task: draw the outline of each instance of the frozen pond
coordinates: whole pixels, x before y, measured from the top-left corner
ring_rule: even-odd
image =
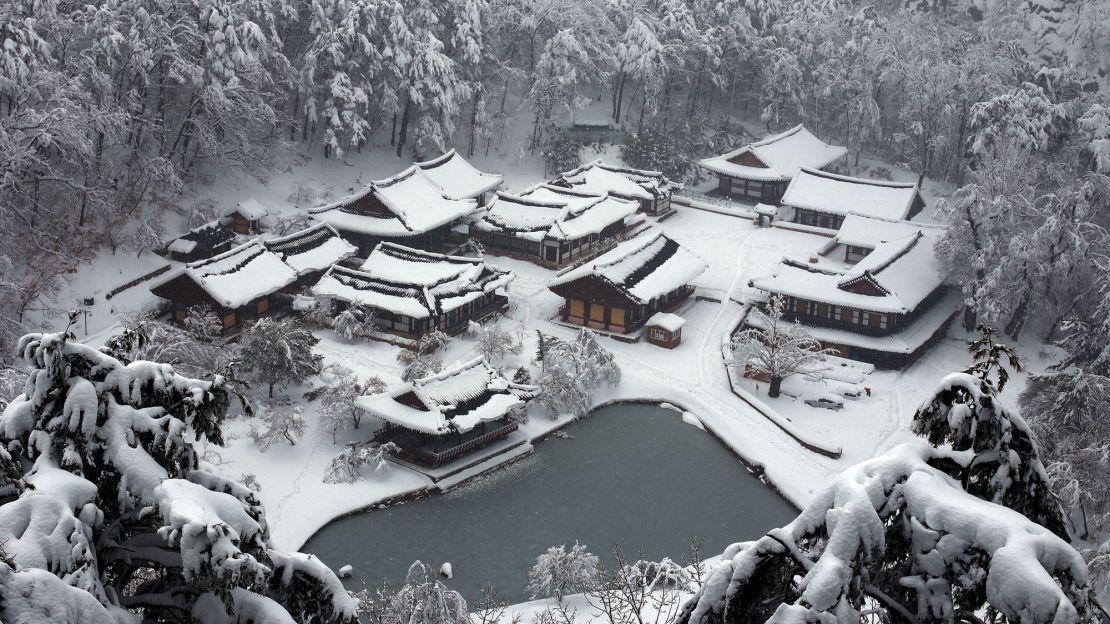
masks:
[[[526,600],[527,575],[537,555],[553,545],[582,543],[605,560],[614,545],[619,544],[628,558],[660,559],[666,555],[679,562],[688,552],[692,535],[701,540],[703,558],[719,554],[729,543],[756,538],[769,529],[787,523],[796,513],[791,505],[752,475],[732,453],[709,434],[683,422],[678,412],[651,405],[617,405],[604,408],[566,429],[575,439],[550,439],[538,445],[535,454],[449,492],[381,510],[368,511],[332,522],[303,546],[334,569],[346,564],[354,565],[354,578],[345,580],[349,589],[359,588],[363,579],[372,587],[388,579],[394,587],[403,582],[407,568],[416,558],[438,569],[443,562],[452,562],[454,578],[446,583],[474,602],[483,586],[494,586],[501,597],[515,603]]]

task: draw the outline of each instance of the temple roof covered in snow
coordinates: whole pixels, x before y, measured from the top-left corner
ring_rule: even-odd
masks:
[[[263,204],[253,197],[238,203],[236,207],[229,215],[237,213],[249,220],[257,220],[267,215],[268,211]]]
[[[258,298],[273,293],[294,282],[297,277],[297,272],[256,239],[248,243],[208,259],[192,262],[152,287],[151,292],[157,296],[176,302],[188,305],[214,304],[225,309],[236,309]]]
[[[474,199],[489,191],[499,187],[503,181],[502,176],[483,172],[474,167],[453,149],[439,157],[428,161],[419,162],[415,165],[449,197],[467,199]]]
[[[437,374],[410,382],[397,385],[383,393],[357,398],[355,403],[358,408],[387,422],[415,431],[432,435],[443,435],[456,432],[465,433],[482,423],[501,419],[514,409],[522,406],[537,394],[537,387],[512,383],[503,377],[479,356],[468,362],[450,367]]]
[[[342,259],[352,256],[357,252],[357,248],[339,236],[335,229],[324,222],[279,238],[270,239],[264,242],[266,248],[278,255],[285,263],[289,265],[300,275],[324,270]]]
[[[605,229],[615,224],[623,223],[624,219],[636,213],[639,207],[637,202],[606,195],[597,196],[576,190],[548,185],[539,185],[519,195],[498,192],[479,221],[472,226],[479,230],[504,233],[536,241],[547,239],[562,240],[573,240],[592,234],[599,234]]]
[[[450,196],[420,168],[411,166],[404,171],[390,178],[372,182],[360,191],[327,205],[311,210],[310,215],[315,219],[332,225],[336,230],[380,237],[404,237],[428,232],[471,214],[478,207],[474,199],[458,199]]]
[[[180,254],[191,254],[204,250],[221,251],[230,246],[236,238],[235,231],[215,220],[192,229],[187,233],[173,240],[167,247],[168,252]]]
[[[780,202],[788,206],[837,215],[846,215],[853,213],[865,216],[896,219],[909,218],[924,206],[917,184],[873,180],[844,176],[807,168],[803,168],[793,177]]]
[[[380,243],[358,271],[334,265],[312,289],[313,295],[334,297],[348,302],[417,318],[425,318],[449,312],[509,284],[514,277],[514,273],[487,266],[483,259],[452,256],[422,251],[390,243]]]
[[[817,138],[801,124],[782,133],[774,135],[719,156],[701,160],[699,164],[706,169],[729,177],[768,181],[780,181],[792,179],[802,168],[823,168],[848,154],[845,147],[829,145]]]
[[[881,243],[857,264],[845,271],[830,270],[826,267],[815,267],[795,260],[784,260],[772,275],[753,279],[752,286],[765,291],[792,297],[877,312],[904,314],[910,313],[924,300],[941,286],[944,278],[942,264],[933,251],[932,240],[919,231],[906,237]]]
[[[899,219],[880,218],[853,213],[849,213],[845,218],[833,240],[834,245],[836,243],[871,249],[875,249],[880,243],[887,242],[908,237],[919,231],[929,238],[935,240],[945,229],[943,225],[921,223]]]
[[[563,285],[583,279],[595,278],[613,287],[633,302],[643,304],[688,284],[701,275],[707,269],[707,263],[702,259],[663,234],[661,230],[656,229],[622,243],[603,255],[572,270],[553,281],[549,286],[558,293]]]
[[[680,190],[682,185],[668,180],[661,172],[635,169],[607,164],[598,159],[562,174],[551,183],[557,186],[564,186],[595,195],[611,194],[624,198],[650,200],[658,198],[668,197],[676,190]]]

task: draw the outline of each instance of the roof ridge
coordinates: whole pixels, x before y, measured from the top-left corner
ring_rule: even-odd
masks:
[[[199,269],[206,265],[229,258],[254,246],[259,246],[263,252],[267,251],[259,239],[254,238],[243,244],[209,258],[193,261],[185,265],[185,269]]]
[[[919,188],[917,183],[889,181],[866,178],[862,178],[833,173],[808,167],[799,167],[799,174],[806,174],[818,177],[851,183],[890,188],[906,189]]]

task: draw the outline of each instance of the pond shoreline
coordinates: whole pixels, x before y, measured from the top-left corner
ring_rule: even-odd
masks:
[[[433,483],[423,488],[386,497],[363,506],[334,516],[324,523],[294,549],[299,551],[309,541],[333,524],[342,520],[371,511],[380,510],[438,495],[444,494]],[[746,457],[731,446],[702,419],[703,430],[732,455],[757,479],[796,510],[800,511],[801,507],[767,476],[765,466]],[[675,412],[680,418],[683,413],[696,414],[677,401],[666,399],[638,398],[621,398],[601,402],[591,408],[590,415],[604,408],[621,405],[648,405]],[[510,458],[488,470],[475,475],[455,485],[457,487],[482,477],[496,473],[533,454],[529,453]],[[560,423],[531,439],[530,443],[534,445],[547,440],[570,425],[580,422],[583,419],[569,419]]]

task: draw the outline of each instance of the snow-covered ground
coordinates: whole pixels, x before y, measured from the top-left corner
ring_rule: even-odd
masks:
[[[747,281],[772,269],[783,255],[811,255],[829,239],[818,234],[779,228],[756,228],[750,219],[680,206],[678,214],[660,224],[667,234],[705,259],[710,268],[696,280],[698,295],[719,301],[691,299],[679,312],[687,321],[682,345],[669,351],[644,342],[631,344],[604,339],[624,372],[621,385],[599,391],[596,402],[647,398],[672,403],[687,411],[744,459],[765,468],[767,478],[792,501],[802,506],[836,473],[905,439],[913,409],[943,375],[966,365],[963,337],[957,328],[905,372],[873,372],[864,382],[872,393],[836,412],[812,408],[788,395],[772,400],[751,379],[740,382],[809,438],[844,452],[836,461],[809,451],[739,398],[730,390],[720,348],[753,293]],[[325,466],[346,441],[366,438],[375,424],[365,421],[360,429],[341,433],[336,442],[313,426],[295,446],[281,444],[261,453],[248,436],[253,422],[239,419],[227,423],[227,447],[210,449],[206,458],[232,477],[253,474],[259,483],[274,537],[282,548],[298,548],[319,528],[337,516],[430,487],[429,478],[400,466],[356,484],[323,484]],[[228,212],[240,201],[255,197],[276,216],[302,212],[290,196],[303,186],[316,201],[345,195],[367,181],[395,174],[410,163],[379,147],[340,161],[293,156],[271,180],[263,182],[233,177],[202,188],[189,200],[206,199]],[[156,256],[103,253],[73,280],[58,306],[87,297],[96,298],[89,315],[89,342],[95,344],[114,331],[120,316],[154,304],[146,283],[105,301],[104,293],[168,262]],[[490,264],[517,272],[511,289],[513,308],[501,325],[522,333],[524,352],[496,364],[507,368],[526,364],[536,343],[535,329],[569,338],[575,330],[550,323],[562,301],[545,287],[555,273],[523,261],[491,256]],[[328,363],[350,368],[362,379],[376,374],[389,383],[399,379],[398,347],[378,342],[347,343],[322,330],[318,349]],[[515,154],[481,154],[470,160],[478,167],[505,175],[507,188],[519,190],[543,179],[542,164],[534,157],[521,158]],[[522,430],[535,440],[568,420],[536,412]],[[453,339],[442,357],[447,364],[472,358],[470,338]],[[823,389],[794,379],[786,385],[786,391],[803,396]],[[319,406],[311,401],[305,407],[305,419],[313,425]],[[56,329],[58,314],[44,314],[43,327]],[[944,188],[926,185],[930,205]],[[891,168],[895,180],[913,179],[912,173]],[[853,173],[863,173],[880,163],[865,162]],[[617,149],[611,147],[604,157],[615,159]],[[289,389],[290,397],[298,397],[303,388]],[[1007,390],[1007,396],[1020,389],[1020,381]],[[918,218],[933,220],[931,209]],[[1046,362],[1029,362],[1035,371]]]

